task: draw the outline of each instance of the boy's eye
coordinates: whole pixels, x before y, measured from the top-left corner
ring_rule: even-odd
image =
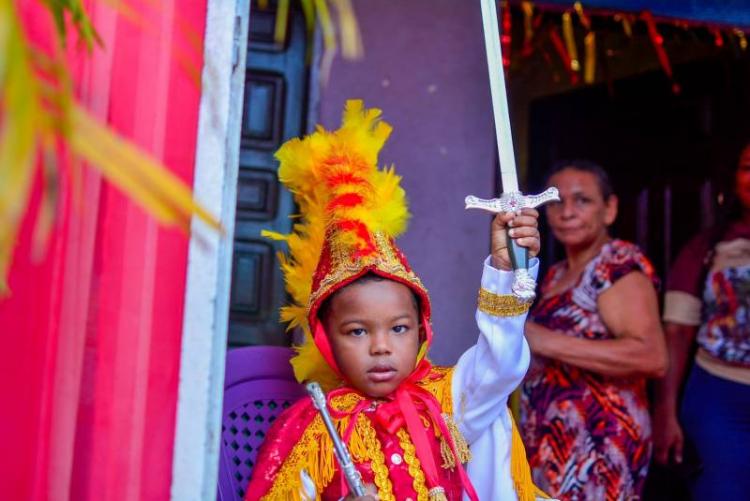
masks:
[[[393,327],[393,331],[398,334],[401,334],[407,332],[409,329],[409,327],[405,325],[398,325]]]
[[[359,337],[363,336],[366,334],[366,330],[362,328],[358,328],[348,331],[348,335]]]

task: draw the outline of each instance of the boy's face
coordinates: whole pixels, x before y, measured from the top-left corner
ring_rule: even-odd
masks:
[[[344,376],[359,391],[371,397],[383,397],[393,392],[398,386],[414,369],[419,348],[420,328],[417,309],[411,290],[401,283],[385,279],[381,280],[368,280],[347,286],[332,297],[329,309],[322,322],[329,339],[334,358]]]

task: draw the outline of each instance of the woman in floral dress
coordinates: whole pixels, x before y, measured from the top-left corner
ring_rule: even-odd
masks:
[[[597,165],[585,162],[562,164],[553,171],[548,183],[560,189],[561,202],[548,206],[547,218],[554,235],[565,246],[566,258],[551,267],[541,285],[541,296],[527,322],[526,333],[534,358],[522,387],[521,408],[521,425],[535,482],[549,494],[562,500],[631,500],[640,498],[651,455],[651,430],[645,386],[646,378],[662,376],[668,360],[659,317],[655,274],[652,266],[636,245],[609,237],[608,228],[617,216],[617,197],[613,193],[606,172]]]

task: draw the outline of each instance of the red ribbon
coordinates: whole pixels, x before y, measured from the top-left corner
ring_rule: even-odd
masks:
[[[442,409],[433,395],[414,383],[429,375],[431,364],[423,358],[412,373],[384,403],[380,403],[375,412],[375,421],[390,434],[394,434],[402,427],[406,428],[415,447],[416,453],[425,474],[427,484],[430,489],[440,486],[439,471],[433,453],[429,435],[419,415],[420,410],[428,416],[435,429],[439,431],[447,442],[456,460],[459,476],[464,492],[473,501],[478,501],[478,496],[463,466],[458,459],[457,449],[446,423],[442,416]],[[331,408],[331,415],[337,419],[349,417],[350,421],[342,439],[348,444],[359,414],[372,406],[372,401],[364,397],[350,411],[338,411]],[[350,388],[345,387],[331,391],[328,396],[329,406],[332,399],[341,395],[355,392]]]

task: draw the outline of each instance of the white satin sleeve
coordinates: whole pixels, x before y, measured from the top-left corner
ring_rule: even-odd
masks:
[[[507,408],[508,397],[521,382],[529,366],[530,352],[524,336],[524,325],[527,314],[509,317],[495,317],[477,310],[476,319],[480,333],[477,343],[463,354],[456,365],[452,381],[453,417],[470,446],[473,458],[466,467],[480,500],[517,500],[510,473],[511,422]],[[493,268],[488,257],[485,261],[481,284],[482,288],[496,294],[510,294],[514,273]],[[530,274],[536,279],[540,262],[535,258],[530,261]]]

